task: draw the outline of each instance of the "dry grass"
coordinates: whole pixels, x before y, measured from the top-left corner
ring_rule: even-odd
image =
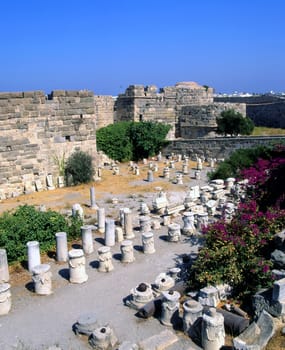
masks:
[[[285,135],[285,129],[277,128],[259,127],[255,127],[253,131],[252,136],[268,136],[281,135]]]

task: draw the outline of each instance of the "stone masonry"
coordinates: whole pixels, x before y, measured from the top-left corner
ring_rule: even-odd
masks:
[[[6,93],[0,93],[0,128],[1,132],[0,141],[0,199],[18,195],[34,189],[36,181],[39,188],[46,188],[46,175],[51,174],[56,178],[60,173],[57,161],[69,156],[74,150],[79,149],[89,153],[94,157],[96,152],[96,133],[94,99],[94,94],[89,91],[69,91],[57,90],[46,96],[42,91]]]

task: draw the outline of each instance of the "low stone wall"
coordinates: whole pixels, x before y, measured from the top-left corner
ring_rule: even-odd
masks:
[[[163,155],[167,155],[172,153],[186,155],[195,160],[195,155],[202,156],[209,158],[227,158],[234,151],[238,149],[242,149],[251,148],[255,147],[259,145],[269,145],[275,143],[285,143],[285,136],[273,136],[271,137],[234,137],[236,138],[229,137],[225,138],[221,137],[202,139],[190,139],[186,140],[184,139],[172,141],[170,143],[163,151]]]

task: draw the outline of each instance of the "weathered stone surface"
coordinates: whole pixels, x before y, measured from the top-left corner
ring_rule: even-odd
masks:
[[[143,350],[163,350],[170,346],[178,341],[178,337],[172,332],[169,330],[165,330],[160,333],[144,340],[138,343],[140,349]]]
[[[273,262],[275,267],[281,269],[285,269],[285,253],[280,250],[277,250],[277,249],[273,251],[271,255],[271,259]]]

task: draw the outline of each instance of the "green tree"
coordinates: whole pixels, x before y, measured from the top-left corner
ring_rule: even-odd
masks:
[[[144,122],[119,122],[100,129],[96,132],[97,142],[97,149],[102,151],[107,154],[111,158],[120,161],[137,160],[153,156],[159,152],[166,143],[165,138],[171,126],[161,123],[146,121]]]
[[[129,136],[129,129],[131,122],[119,122],[99,129],[96,133],[96,137],[97,149],[105,153],[112,159],[120,161],[126,161],[132,159],[132,147],[131,142]]]
[[[133,152],[133,159],[136,160],[151,157],[158,153],[163,147],[166,143],[165,138],[167,134],[170,129],[170,125],[154,122],[141,122],[139,123],[131,123],[129,131],[130,139],[132,144]]]
[[[73,184],[75,185],[83,183],[87,183],[91,181],[93,177],[94,171],[92,163],[92,157],[88,154],[82,151],[77,151],[70,155],[70,156],[67,161],[65,168],[66,179],[67,178],[68,179],[70,175],[72,176]]]
[[[250,118],[246,117],[245,117],[240,113],[232,109],[228,109],[230,110],[223,111],[220,116],[216,118],[217,126],[217,133],[219,134],[235,136],[239,135],[250,135],[252,132],[254,128],[254,124]]]

